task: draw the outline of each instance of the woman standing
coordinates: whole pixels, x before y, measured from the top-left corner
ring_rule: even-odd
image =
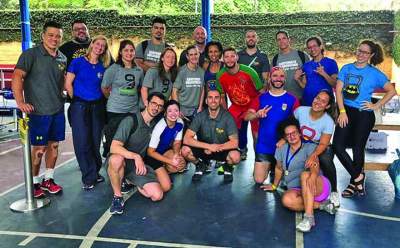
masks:
[[[204,78],[205,84],[205,96],[209,90],[215,90],[216,88],[216,74],[221,70],[223,66],[223,62],[221,60],[223,49],[223,48],[220,42],[216,41],[211,41],[206,45],[205,50],[205,56],[207,60],[203,65],[203,69],[205,70]]]
[[[350,182],[346,189],[342,192],[342,197],[352,197],[356,194],[365,195],[365,182],[364,163],[365,157],[364,150],[370,132],[374,126],[375,122],[375,116],[373,110],[379,109],[397,93],[388,79],[375,65],[380,64],[383,60],[383,49],[379,44],[369,40],[365,40],[360,43],[356,53],[356,62],[343,66],[339,73],[336,90],[337,101],[339,109],[339,113],[333,141],[333,145],[334,151],[340,161],[351,176]],[[383,88],[386,92],[383,98],[375,103],[370,102],[374,89]],[[353,155],[353,160],[346,151],[346,146],[351,145],[347,142],[351,140],[351,144]]]
[[[147,99],[148,95],[153,92],[159,92],[164,95],[166,100],[170,98],[172,90],[172,86],[177,76],[178,71],[177,62],[177,56],[175,51],[171,47],[166,47],[160,56],[160,62],[157,67],[150,68],[146,73],[141,90],[141,95],[144,106],[148,105]]]
[[[138,88],[142,83],[144,75],[143,74],[143,70],[134,63],[135,53],[135,47],[131,40],[124,40],[120,42],[116,64],[111,65],[105,72],[101,85],[104,95],[108,98],[107,105],[107,124],[104,130],[106,141],[103,154],[107,155],[109,151],[112,139],[117,129],[119,124],[123,118],[131,114],[139,111],[139,99]]]
[[[71,107],[71,120],[74,149],[82,174],[83,189],[88,190],[93,188],[95,183],[104,181],[104,179],[99,173],[102,163],[100,152],[100,144],[104,122],[105,108],[103,95],[101,89],[101,83],[105,70],[109,65],[111,60],[108,43],[105,36],[100,35],[93,38],[85,56],[73,60],[70,65],[67,73],[65,87],[72,100]]]

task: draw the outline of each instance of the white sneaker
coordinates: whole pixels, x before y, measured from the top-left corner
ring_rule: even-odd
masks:
[[[325,211],[330,214],[333,215],[336,213],[336,209],[333,203],[329,200],[329,199],[325,201],[321,203],[320,202],[320,206],[319,209]]]
[[[300,231],[301,232],[309,232],[311,229],[315,224],[314,218],[312,217],[307,217],[305,216],[301,222],[296,226],[296,230]]]
[[[340,197],[338,192],[331,192],[330,195],[329,200],[330,198],[330,200],[333,204],[335,208],[339,208],[340,206]]]

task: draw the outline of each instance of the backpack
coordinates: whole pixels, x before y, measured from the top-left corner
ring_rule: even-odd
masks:
[[[301,51],[298,50],[297,53],[298,51],[298,56],[299,56],[302,62],[302,64],[304,64],[306,59],[305,57],[306,57],[305,53]],[[277,54],[273,57],[272,64],[274,66],[278,65],[277,64],[277,62],[279,54]]]
[[[125,147],[129,141],[131,136],[136,133],[137,129],[138,130],[137,126],[138,128],[138,122],[136,113],[131,115],[128,117],[132,118],[133,122],[133,126],[131,127],[129,135],[125,143],[124,144]]]

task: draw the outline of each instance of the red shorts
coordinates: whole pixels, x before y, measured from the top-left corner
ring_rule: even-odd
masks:
[[[228,109],[228,110],[232,116],[238,129],[240,129],[242,121],[243,121],[246,114],[246,113],[250,107],[250,105],[243,106],[235,105],[237,104],[232,104]],[[258,119],[257,119],[250,121],[251,124],[251,128],[253,133],[258,133],[259,123]]]

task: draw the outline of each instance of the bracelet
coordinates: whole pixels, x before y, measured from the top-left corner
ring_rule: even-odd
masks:
[[[278,188],[277,187],[276,185],[272,183],[271,186],[273,191],[274,191]]]
[[[346,109],[341,109],[340,108],[339,113],[346,113]]]

